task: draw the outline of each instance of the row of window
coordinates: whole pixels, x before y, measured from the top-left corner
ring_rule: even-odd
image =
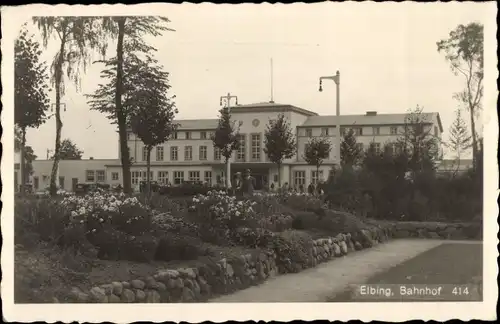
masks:
[[[363,127],[341,127],[341,136],[345,136],[350,129],[353,129],[354,135],[359,136],[363,135]],[[321,136],[330,136],[330,128],[324,126],[321,130]],[[381,127],[373,126],[371,135],[381,135]],[[398,135],[398,126],[390,126],[389,131],[390,129],[390,135]],[[313,128],[306,128],[305,131],[306,137],[313,137]],[[437,126],[434,126],[434,136],[439,136],[439,131]]]
[[[211,138],[213,134],[213,132],[205,132],[207,131],[196,132],[196,134],[199,134],[199,137],[194,137],[192,136],[194,132],[186,131],[185,132],[177,132],[173,133],[172,138],[173,139],[195,139],[206,140]],[[134,139],[133,138],[134,134],[130,131],[127,136],[128,136],[128,140]],[[183,133],[183,137],[178,134]]]
[[[306,171],[294,171],[293,176],[293,185],[297,187],[301,185],[306,187]],[[319,181],[319,179],[323,179],[323,170],[318,171],[314,170],[315,171],[311,171],[311,183],[316,185]]]
[[[179,184],[185,181],[185,171],[172,171],[172,180],[169,176],[169,171],[157,171],[157,180],[159,183],[168,184],[168,183]],[[188,181],[203,181],[212,184],[212,171],[204,171],[202,179],[201,177],[202,173],[199,171],[187,171]],[[131,181],[132,185],[137,185],[141,181],[146,180],[147,176],[147,171],[131,171]],[[150,171],[150,179],[153,179],[153,171]]]
[[[261,145],[261,134],[251,134],[251,159],[254,161],[260,161],[262,148]],[[241,133],[238,137],[240,146],[236,153],[236,157],[238,161],[246,161],[246,135]],[[193,161],[193,146],[184,146],[184,161]],[[179,148],[176,146],[170,146],[170,161],[179,161]],[[164,161],[165,157],[164,146],[157,146],[155,151],[156,155],[156,161]],[[199,161],[207,160],[208,146],[199,146]],[[221,160],[221,152],[218,148],[214,147],[214,160],[218,161]],[[146,147],[142,147],[142,160],[147,162],[147,155],[148,153]]]

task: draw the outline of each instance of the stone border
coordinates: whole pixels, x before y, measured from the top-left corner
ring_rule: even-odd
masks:
[[[204,264],[195,268],[165,269],[158,270],[156,274],[150,277],[121,282],[115,282],[94,287],[85,292],[75,287],[71,291],[70,296],[73,301],[79,303],[161,303],[184,302],[202,302],[219,295],[226,294],[260,284],[269,278],[277,275],[279,271],[276,261],[277,255],[272,251],[258,251],[230,259],[225,258],[211,264]],[[478,224],[411,223],[389,223],[382,225],[375,225],[369,229],[313,240],[310,252],[311,260],[309,267],[313,267],[320,263],[346,255],[351,252],[371,247],[393,238],[412,237],[450,239],[482,239],[482,227]]]

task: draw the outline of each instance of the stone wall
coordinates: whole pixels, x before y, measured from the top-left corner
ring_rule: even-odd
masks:
[[[228,259],[224,258],[216,262],[202,264],[195,268],[167,269],[158,270],[156,274],[150,277],[137,279],[125,282],[118,282],[97,286],[85,292],[73,287],[71,294],[73,302],[88,303],[159,303],[182,302],[201,302],[219,295],[226,294],[262,283],[267,279],[278,274],[278,268],[276,264],[276,254],[272,251],[256,251],[236,258]],[[315,266],[319,263],[343,256],[351,252],[375,246],[392,238],[413,238],[468,239],[480,239],[482,235],[482,228],[477,224],[457,224],[401,222],[396,224],[392,223],[374,225],[370,228],[351,233],[339,234],[334,237],[327,237],[314,240],[310,253],[313,257],[310,266]]]

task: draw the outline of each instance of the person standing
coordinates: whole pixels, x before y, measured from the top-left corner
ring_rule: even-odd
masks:
[[[251,173],[250,169],[245,170],[245,174],[244,178],[242,182],[241,190],[244,196],[245,195],[253,195],[254,190],[255,186],[255,179],[252,175],[251,177]]]

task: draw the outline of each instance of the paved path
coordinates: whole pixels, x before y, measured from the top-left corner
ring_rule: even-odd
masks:
[[[248,288],[229,295],[222,296],[208,301],[221,303],[230,302],[325,302],[329,296],[345,291],[349,284],[363,283],[376,274],[387,270],[426,251],[444,243],[465,243],[478,244],[468,241],[434,240],[423,240],[399,239],[390,242],[378,245],[369,249],[351,253],[346,256],[335,259],[295,274],[288,274],[275,277],[268,280],[261,285]]]

